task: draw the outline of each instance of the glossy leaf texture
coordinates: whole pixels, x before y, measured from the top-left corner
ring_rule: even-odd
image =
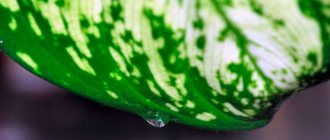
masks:
[[[154,124],[160,124],[157,120],[169,120],[197,127],[219,130],[243,130],[257,128],[265,125],[270,121],[276,109],[281,102],[292,94],[297,93],[308,87],[319,83],[329,78],[330,42],[329,38],[330,20],[330,0],[325,0],[0,0],[0,38],[4,43],[0,46],[5,53],[27,69],[39,76],[51,82],[102,104],[141,115]]]

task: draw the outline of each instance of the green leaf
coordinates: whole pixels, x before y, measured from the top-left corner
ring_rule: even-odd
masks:
[[[246,130],[260,127],[269,122],[279,104],[289,96],[311,86],[328,79],[330,63],[329,31],[330,27],[330,2],[315,0],[83,0],[0,0],[1,21],[0,26],[0,39],[4,42],[1,46],[4,52],[24,67],[39,76],[53,83],[99,103],[140,115],[146,118],[148,122],[157,125],[157,121],[165,121],[169,120],[197,127],[220,130]]]

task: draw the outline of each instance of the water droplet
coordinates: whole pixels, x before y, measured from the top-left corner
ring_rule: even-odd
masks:
[[[161,120],[149,119],[145,120],[151,125],[158,128],[159,128],[163,127],[167,124]]]
[[[159,128],[163,127],[167,125],[169,121],[169,116],[165,114],[158,112],[149,111],[145,116],[146,117],[144,117],[149,124],[155,127]]]

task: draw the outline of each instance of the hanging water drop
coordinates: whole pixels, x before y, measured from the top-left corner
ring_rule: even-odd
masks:
[[[161,120],[151,119],[147,119],[146,121],[151,125],[158,128],[159,128],[163,127],[167,124]]]
[[[169,116],[165,114],[158,112],[149,111],[144,117],[149,124],[155,127],[160,128],[161,128],[167,125],[169,121]]]

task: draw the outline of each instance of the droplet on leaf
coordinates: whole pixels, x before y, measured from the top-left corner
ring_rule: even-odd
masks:
[[[151,125],[158,128],[164,127],[167,123],[165,123],[165,122],[161,120],[151,119],[147,119],[146,121]]]
[[[163,127],[167,125],[169,121],[169,116],[165,114],[161,113],[157,111],[156,112],[150,111],[144,116],[144,117],[149,124],[155,127],[159,128]]]

